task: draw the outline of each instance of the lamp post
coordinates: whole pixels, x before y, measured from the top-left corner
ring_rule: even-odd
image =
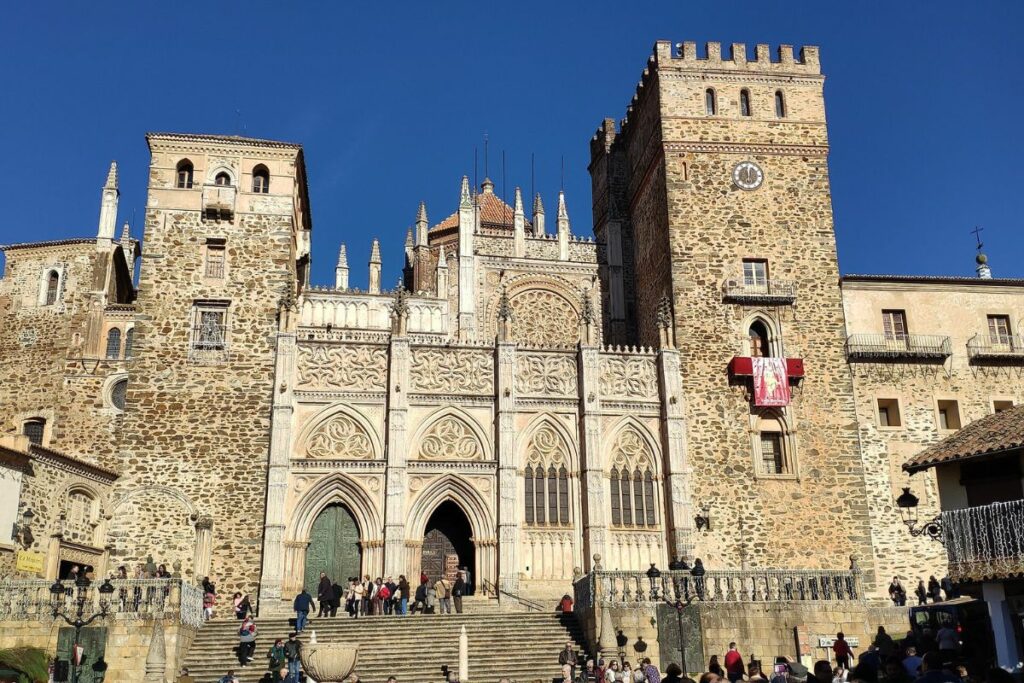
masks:
[[[650,599],[653,601],[658,599],[657,588],[657,583],[662,573],[656,568],[655,563],[651,563],[649,568],[646,573],[650,584]]]
[[[21,517],[21,522],[14,521],[11,538],[16,541],[26,550],[34,543],[34,536],[31,530],[31,525],[34,520],[35,514],[30,508],[26,508]]]
[[[70,626],[74,628],[74,636],[71,655],[71,683],[78,683],[80,670],[80,664],[75,662],[75,648],[78,644],[81,630],[98,619],[105,619],[109,613],[109,597],[115,590],[109,579],[105,580],[98,590],[101,595],[99,603],[100,611],[94,612],[86,618],[86,604],[89,598],[89,589],[91,582],[83,573],[75,581],[74,587],[75,591],[74,603],[75,607],[73,618],[68,616],[63,609],[63,604],[65,597],[65,589],[60,580],[56,580],[50,587],[52,614],[54,619],[60,617]]]
[[[684,676],[687,672],[684,631],[683,614],[685,609],[690,606],[695,599],[703,600],[703,590],[701,586],[699,592],[690,593],[686,591],[685,599],[681,599],[678,595],[674,605],[676,609],[679,638],[680,663],[683,670]],[[699,559],[695,561],[694,567],[690,570],[690,575],[693,577],[695,585],[697,581],[701,581],[705,571],[702,564]]]
[[[934,541],[944,542],[941,518],[937,515],[920,526],[916,526],[918,521],[918,511],[919,499],[911,492],[909,487],[903,487],[903,492],[896,500],[896,504],[899,510],[902,520],[913,537],[924,535]]]

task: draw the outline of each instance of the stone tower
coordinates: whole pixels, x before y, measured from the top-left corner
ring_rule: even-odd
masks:
[[[755,59],[748,60],[746,45],[734,44],[727,58],[715,42],[699,57],[694,43],[658,42],[619,129],[606,119],[591,142],[595,232],[608,248],[601,275],[607,297],[606,334],[620,342],[658,344],[659,301],[666,298],[661,317],[670,317],[681,364],[684,414],[694,502],[716,528],[736,531],[696,536],[696,553],[719,557],[724,565],[846,567],[852,554],[864,562],[872,556],[850,374],[844,358],[843,318],[827,164],[828,142],[818,49],[805,46],[796,59],[791,46],[782,46],[773,60],[766,45],[757,45]],[[790,386],[788,404],[770,406],[754,394],[762,356],[781,360],[776,380],[784,373]],[[815,358],[804,374],[802,358]],[[636,339],[623,338],[635,328]]]
[[[144,240],[148,250],[140,272],[137,336],[138,351],[129,386],[118,497],[125,501],[109,531],[115,561],[127,564],[144,561],[147,552],[170,569],[178,562],[185,577],[216,576],[226,591],[254,591],[259,579],[265,500],[281,492],[267,478],[273,397],[288,387],[274,387],[275,357],[288,357],[288,348],[278,351],[278,330],[304,283],[310,231],[302,149],[297,145],[234,137],[168,134],[149,134],[151,157]]]

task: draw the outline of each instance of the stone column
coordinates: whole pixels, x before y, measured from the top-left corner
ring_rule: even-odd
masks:
[[[407,462],[408,440],[407,430],[408,412],[409,365],[411,352],[409,340],[404,334],[404,325],[395,327],[403,334],[392,334],[389,349],[388,401],[385,455],[386,459],[384,550],[384,574],[395,576],[402,574],[411,576],[405,552],[406,538],[405,500],[408,492]]]
[[[501,589],[513,593],[517,591],[520,566],[518,558],[519,530],[517,511],[517,499],[518,482],[515,451],[515,388],[514,383],[516,360],[516,345],[513,341],[497,341],[496,350],[497,381],[496,386],[497,395],[498,451],[498,489],[499,497],[498,520],[498,583]]]
[[[606,489],[600,439],[600,421],[599,346],[580,343],[578,354],[578,374],[580,425],[581,492],[584,503],[583,535],[584,553],[585,562],[596,555],[605,556],[608,530],[605,512],[606,504]]]
[[[666,514],[665,524],[669,532],[669,556],[689,557],[692,561],[693,543],[693,524],[694,516],[691,494],[692,469],[688,457],[681,381],[680,358],[678,351],[672,348],[661,348],[658,355],[663,450],[666,456],[663,460],[665,466],[664,495]]]
[[[196,540],[196,545],[193,564],[195,574],[194,578],[200,580],[209,574],[211,564],[212,548],[212,533],[213,519],[208,516],[200,516],[195,520]]]
[[[292,435],[293,413],[292,381],[295,373],[296,335],[290,332],[280,332],[277,337],[277,348],[272,410],[266,510],[263,544],[263,563],[258,600],[261,604],[274,609],[281,600],[284,575],[284,537],[286,528],[285,507]],[[197,546],[196,559],[198,572],[199,550]]]
[[[988,609],[995,641],[997,665],[1009,669],[1015,668],[1020,660],[1010,611],[1005,599],[1005,585],[999,581],[982,583],[982,593]]]

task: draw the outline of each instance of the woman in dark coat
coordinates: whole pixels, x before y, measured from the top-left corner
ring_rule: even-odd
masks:
[[[325,572],[321,572],[317,592],[318,603],[320,601],[319,617],[324,617],[329,615],[334,598],[334,589],[331,581],[327,576]]]

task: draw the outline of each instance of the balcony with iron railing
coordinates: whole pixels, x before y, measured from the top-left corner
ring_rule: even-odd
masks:
[[[773,279],[754,281],[743,277],[726,280],[723,286],[723,300],[744,304],[765,305],[792,305],[796,299],[796,285],[794,281]]]
[[[1007,578],[1024,574],[1024,499],[967,508],[943,511],[940,516],[942,538],[946,548],[950,578],[956,581],[979,581],[989,579]]]
[[[970,362],[976,364],[1000,364],[1011,365],[1024,364],[1024,335],[993,335],[989,333],[978,333],[967,342],[967,352]]]
[[[853,334],[848,337],[845,346],[846,353],[848,360],[865,361],[889,361],[912,360],[931,362],[941,362],[953,355],[949,336],[935,335],[917,335]]]
[[[204,214],[222,217],[229,217],[234,214],[237,191],[237,188],[231,185],[204,184],[202,195],[202,205]]]

